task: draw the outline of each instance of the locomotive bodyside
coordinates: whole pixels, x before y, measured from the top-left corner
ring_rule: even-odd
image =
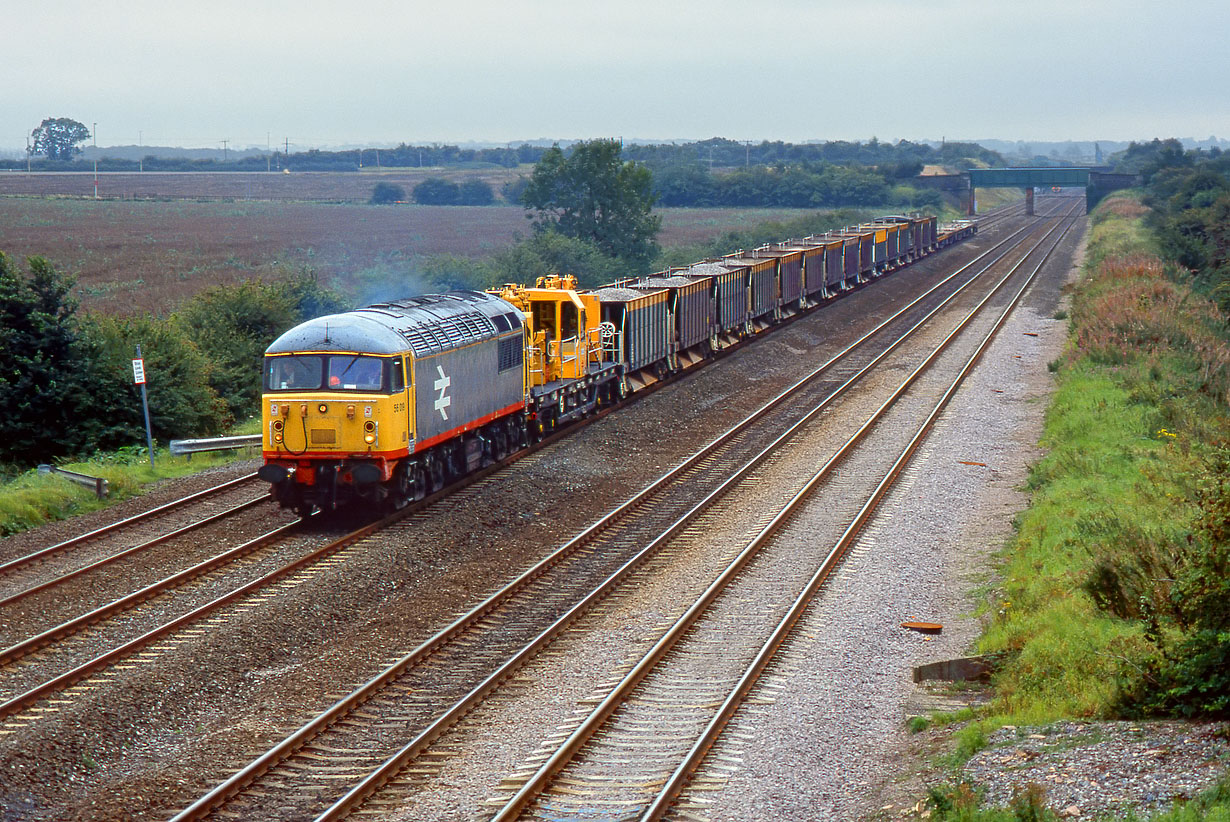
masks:
[[[330,510],[353,496],[398,507],[443,485],[446,481],[519,442],[517,427],[507,421],[525,406],[524,333],[521,312],[500,298],[475,292],[457,292],[377,305],[307,321],[277,338],[266,351],[263,408],[264,465],[259,472],[280,504],[306,513],[315,508]]]

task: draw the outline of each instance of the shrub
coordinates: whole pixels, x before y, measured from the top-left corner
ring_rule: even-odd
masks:
[[[144,442],[144,423],[139,388],[133,384],[131,362],[137,344],[141,344],[147,378],[147,392],[153,435],[159,439],[215,435],[223,432],[233,419],[227,405],[212,386],[214,367],[198,347],[183,335],[181,328],[173,322],[145,316],[126,318],[102,315],[91,315],[83,321],[83,336],[88,345],[93,369],[93,384],[88,408],[84,409],[79,423],[85,431],[93,449],[110,449]]]
[[[493,204],[495,198],[492,188],[487,182],[477,179],[470,179],[460,184],[457,201],[461,205],[481,206]]]
[[[406,200],[406,193],[402,186],[386,182],[380,182],[375,185],[369,202],[372,204],[391,204],[397,202],[402,202]]]
[[[539,277],[555,274],[574,274],[582,287],[591,287],[633,274],[628,263],[606,255],[594,243],[564,236],[553,230],[538,231],[533,237],[499,253],[491,260],[496,282],[517,282],[532,283]]]
[[[441,178],[431,177],[416,185],[413,190],[413,197],[416,203],[428,205],[453,205],[458,203],[460,196],[460,189],[458,185]]]
[[[82,343],[76,312],[77,305],[70,295],[73,279],[59,274],[44,257],[27,258],[28,273],[23,274],[0,252],[0,419],[4,420],[5,437],[0,438],[0,461],[15,461],[25,465],[91,449],[91,440],[80,424],[87,414],[95,388],[88,350]]]

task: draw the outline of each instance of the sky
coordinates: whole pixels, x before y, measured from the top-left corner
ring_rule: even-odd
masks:
[[[291,151],[325,147],[620,137],[631,140],[690,140],[719,136],[737,140],[1016,139],[1039,141],[1230,136],[1230,4],[1224,0],[1090,0],[754,0],[411,0],[366,2],[226,0],[197,3],[136,0],[43,0],[14,4],[1,14],[0,150],[24,149],[26,137],[46,117],[70,117],[94,130],[98,144],[242,148],[290,143]]]

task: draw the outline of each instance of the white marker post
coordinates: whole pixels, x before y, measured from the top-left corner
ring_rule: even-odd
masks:
[[[144,364],[140,343],[136,347],[136,358],[132,360],[134,379],[134,383],[140,386],[147,438],[147,444],[151,468],[154,468],[154,454],[148,405]]]

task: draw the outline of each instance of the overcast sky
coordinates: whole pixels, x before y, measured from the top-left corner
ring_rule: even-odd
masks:
[[[97,127],[98,145],[261,146],[289,139],[292,150],[340,145],[610,137],[670,139],[784,140],[974,138],[1044,140],[1230,136],[1230,3],[1225,0],[1155,2],[1056,0],[813,0],[411,0],[366,2],[227,0],[193,3],[129,0],[40,0],[11,4],[2,15],[0,148],[24,148],[26,135],[46,117],[69,117]]]

